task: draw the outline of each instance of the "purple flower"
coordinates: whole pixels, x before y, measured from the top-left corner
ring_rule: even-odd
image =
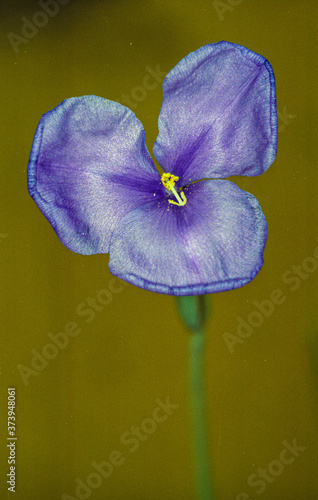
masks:
[[[277,142],[277,120],[274,75],[269,62],[261,56],[241,46],[225,42],[205,46],[185,57],[166,77],[163,84],[163,102],[159,118],[159,134],[152,150],[165,173],[161,178],[146,147],[144,129],[134,113],[121,104],[94,96],[86,96],[68,99],[42,117],[35,134],[28,170],[28,187],[31,195],[56,232],[63,244],[71,250],[83,254],[110,253],[109,266],[111,273],[135,285],[151,291],[174,295],[191,295],[218,292],[240,287],[252,280],[262,267],[267,233],[266,221],[258,201],[251,195],[224,178],[234,175],[256,176],[267,170],[275,158]]]

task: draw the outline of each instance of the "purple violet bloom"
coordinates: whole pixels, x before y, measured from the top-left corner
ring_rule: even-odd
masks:
[[[251,281],[262,267],[267,233],[266,221],[258,201],[251,195],[224,178],[235,175],[256,176],[266,171],[275,159],[277,146],[277,119],[274,75],[270,63],[265,58],[241,46],[226,41],[204,46],[183,59],[169,72],[163,83],[163,101],[159,118],[159,134],[153,148],[154,154],[165,173],[161,176],[155,167],[145,143],[145,133],[141,123],[132,111],[118,103],[94,96],[86,96],[68,99],[42,117],[35,134],[28,170],[28,187],[31,195],[56,232],[62,243],[72,251],[83,254],[110,253],[109,267],[112,274],[135,285],[151,291],[173,295],[195,295],[229,290],[240,287]]]

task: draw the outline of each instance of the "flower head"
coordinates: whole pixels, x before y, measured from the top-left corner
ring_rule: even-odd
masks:
[[[269,62],[261,56],[241,46],[225,42],[205,46],[184,58],[166,77],[163,84],[163,102],[159,118],[159,134],[153,148],[154,154],[165,172],[161,177],[156,169],[146,146],[144,128],[133,112],[121,104],[94,96],[86,96],[68,99],[42,117],[35,134],[28,170],[28,187],[31,195],[56,232],[63,244],[71,250],[82,254],[109,253],[109,268],[113,274],[133,284],[152,291],[174,295],[194,295],[234,289],[251,281],[262,267],[267,233],[266,221],[257,199],[224,178],[234,175],[254,176],[263,173],[275,159],[277,140],[277,120],[274,75]]]

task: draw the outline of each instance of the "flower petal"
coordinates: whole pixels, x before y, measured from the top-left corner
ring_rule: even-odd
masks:
[[[122,216],[140,205],[163,196],[164,190],[157,171],[145,145],[145,135],[142,125],[133,112],[120,104],[94,96],[67,99],[56,108],[43,116],[36,131],[28,167],[28,189],[40,209],[49,221],[65,246],[74,251],[82,254],[107,253],[109,249],[109,242],[113,229]]]
[[[188,202],[182,207],[168,204],[167,199],[141,206],[126,215],[116,227],[111,239],[109,267],[113,274],[133,284],[151,291],[173,295],[191,295],[218,292],[240,287],[252,280],[263,265],[263,252],[267,236],[266,220],[255,197],[239,188],[231,182],[220,180],[209,180],[193,184],[184,190]]]
[[[185,57],[166,77],[163,83],[163,102],[159,119],[159,134],[154,145],[154,154],[164,170],[179,176],[183,185],[188,183],[189,179],[194,180],[210,177],[218,178],[239,175],[255,176],[264,172],[275,159],[277,146],[277,119],[274,75],[270,64],[265,58],[241,46],[227,42],[221,42],[205,46]]]

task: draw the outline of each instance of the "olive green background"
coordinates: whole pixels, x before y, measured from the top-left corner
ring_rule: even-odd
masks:
[[[234,182],[257,197],[266,216],[269,230],[262,271],[250,284],[238,290],[210,295],[212,311],[207,327],[207,357],[208,415],[213,471],[219,500],[318,499],[317,457],[318,391],[318,356],[317,269],[291,281],[297,266],[316,266],[318,246],[317,207],[317,1],[288,0],[160,1],[70,1],[15,53],[6,34],[10,32],[20,35],[24,17],[30,20],[41,10],[37,2],[7,0],[2,7],[0,60],[1,70],[1,212],[0,237],[1,271],[1,382],[0,499],[7,499],[7,387],[17,387],[17,492],[8,496],[17,500],[61,499],[64,493],[75,497],[76,477],[84,481],[94,470],[91,463],[106,460],[114,449],[122,452],[126,460],[88,496],[95,500],[195,499],[189,418],[187,403],[187,344],[189,335],[179,319],[174,298],[150,292],[111,280],[106,255],[82,256],[66,250],[27,192],[26,171],[34,133],[41,116],[68,97],[93,94],[123,103],[124,95],[142,96],[133,109],[145,128],[149,152],[157,135],[157,121],[162,99],[161,83],[145,94],[141,89],[149,67],[166,73],[190,52],[206,44],[224,40],[241,44],[269,59],[276,77],[279,120],[279,141],[276,161],[264,175],[253,178],[233,178]],[[158,397],[164,402],[168,398],[178,407],[133,453],[121,441],[122,434],[151,416]],[[69,322],[76,322],[81,331],[37,375],[21,378],[21,366],[30,368],[34,350],[41,352],[50,341],[48,335],[63,331]],[[252,302],[268,300],[275,289],[280,289],[285,300],[242,341],[229,350],[223,334],[237,335],[238,316],[246,322],[256,307]],[[246,481],[261,468],[274,468],[286,441],[291,444],[294,440],[305,449],[276,476],[260,496]],[[75,310],[103,290],[117,287],[107,305],[103,305],[89,324]]]

